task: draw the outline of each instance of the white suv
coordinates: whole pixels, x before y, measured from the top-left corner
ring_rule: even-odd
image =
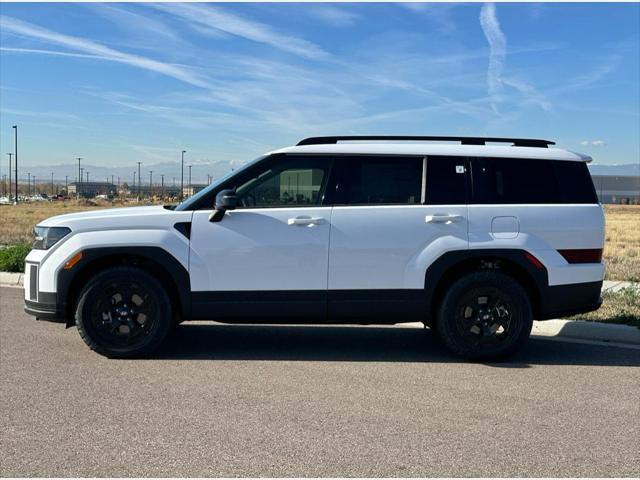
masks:
[[[590,157],[553,147],[553,142],[527,139],[436,137],[367,137],[313,137],[256,159],[178,205],[111,209],[51,217],[34,228],[34,245],[25,262],[25,310],[36,317],[76,325],[89,348],[109,357],[143,356],[155,350],[170,333],[172,326],[184,320],[205,319],[233,323],[333,323],[388,324],[419,321],[436,331],[449,349],[468,358],[506,357],[523,345],[530,333],[532,321],[598,309],[603,275],[604,217],[586,164]]]

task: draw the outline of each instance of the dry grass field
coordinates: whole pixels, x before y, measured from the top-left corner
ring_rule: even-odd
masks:
[[[640,206],[608,205],[605,207],[606,223],[606,237],[604,257],[607,265],[607,279],[617,280],[640,281]],[[101,208],[127,206],[108,202],[96,204],[79,203],[75,201],[61,202],[22,204],[17,206],[5,205],[0,205],[0,245],[7,245],[30,241],[32,226],[50,216],[79,211]]]
[[[606,229],[604,257],[607,269],[607,279],[613,280],[640,281],[640,205],[605,205],[605,211]]]

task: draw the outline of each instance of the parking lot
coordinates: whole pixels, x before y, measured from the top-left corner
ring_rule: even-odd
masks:
[[[560,342],[535,338],[511,363],[470,364],[449,355],[428,330],[401,327],[355,326],[337,327],[229,326],[197,322],[180,326],[170,342],[154,359],[110,361],[88,350],[74,328],[37,321],[22,312],[22,289],[1,288],[0,344],[1,398],[1,432],[0,467],[2,476],[640,476],[640,350]]]

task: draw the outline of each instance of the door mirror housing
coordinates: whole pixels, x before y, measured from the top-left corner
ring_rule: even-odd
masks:
[[[209,221],[214,222],[218,222],[223,218],[226,211],[235,209],[237,205],[237,198],[235,190],[222,190],[216,195],[214,208],[216,208],[209,217]]]

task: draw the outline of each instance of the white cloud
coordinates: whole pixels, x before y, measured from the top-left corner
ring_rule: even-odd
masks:
[[[169,76],[192,85],[205,88],[209,86],[208,82],[201,77],[180,66],[165,63],[141,56],[122,52],[84,38],[62,34],[7,16],[0,16],[0,25],[4,31],[30,38],[47,42],[90,54],[99,59],[114,61]],[[62,55],[67,52],[58,52]],[[22,52],[27,54],[27,49]]]
[[[497,106],[499,102],[499,96],[503,88],[502,75],[506,54],[506,38],[501,29],[497,18],[494,4],[484,4],[481,10],[480,17],[481,26],[490,47],[489,67],[487,73],[488,93],[491,98],[491,105],[493,110],[497,112]]]
[[[226,11],[216,6],[181,3],[161,3],[150,6],[174,15],[191,22],[191,27],[202,33],[206,32],[203,28],[212,29],[216,35],[221,31],[253,41],[269,45],[275,48],[304,57],[314,59],[322,59],[330,57],[329,53],[313,43],[303,39],[279,33],[273,30],[269,25],[246,19]]]
[[[319,20],[329,25],[336,27],[344,27],[353,25],[360,16],[352,12],[326,4],[308,6],[310,14]]]
[[[588,146],[606,146],[607,144],[605,141],[601,140],[587,140],[580,142],[581,145]]]

